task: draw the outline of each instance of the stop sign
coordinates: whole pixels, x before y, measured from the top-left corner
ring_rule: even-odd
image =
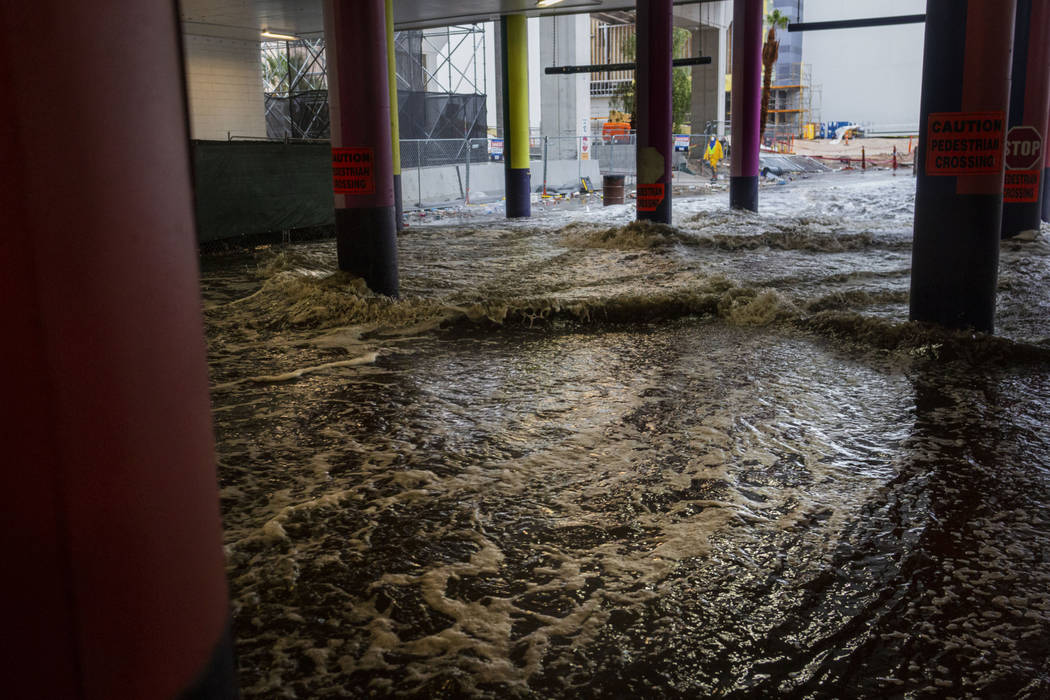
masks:
[[[1035,127],[1024,125],[1011,127],[1007,133],[1006,148],[1006,168],[1012,170],[1033,170],[1038,168],[1042,161],[1042,138],[1040,133]]]

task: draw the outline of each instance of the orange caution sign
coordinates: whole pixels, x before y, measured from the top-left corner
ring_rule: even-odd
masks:
[[[332,148],[333,191],[338,194],[370,195],[375,193],[375,166],[374,149],[367,147]]]
[[[1005,176],[1003,201],[1014,203],[1029,203],[1038,202],[1041,190],[1040,179],[1040,170],[1023,171],[1019,170],[1007,170]]]
[[[949,176],[969,174],[997,174],[1002,171],[1004,154],[1005,116],[1003,112],[961,112],[957,113],[931,113],[928,119],[927,146],[925,168],[927,176]]]
[[[642,184],[638,183],[636,193],[637,201],[637,210],[649,212],[656,211],[664,199],[665,187],[663,183]]]

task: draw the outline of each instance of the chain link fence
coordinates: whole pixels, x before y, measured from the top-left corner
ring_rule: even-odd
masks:
[[[599,162],[602,175],[624,175],[633,178],[636,174],[636,132],[631,132],[600,140],[593,146],[594,156]],[[672,169],[675,173],[710,177],[712,173],[710,166],[703,163],[704,155],[712,134],[679,134],[674,136],[674,147],[672,159]],[[729,140],[723,137],[720,141],[723,149],[723,160],[729,156]],[[718,172],[726,172],[723,165]]]
[[[425,209],[467,204],[483,204],[500,201],[504,194],[504,141],[500,138],[481,139],[401,139],[402,192],[405,209]],[[588,136],[568,137],[549,137],[534,135],[529,138],[530,176],[533,193],[540,196],[593,190],[600,187],[599,177],[601,172],[593,151],[594,139]]]
[[[636,169],[636,134],[632,132],[625,134],[619,134],[606,138],[598,138],[593,148],[594,157],[599,163],[599,167],[602,175],[625,175],[634,176]]]
[[[490,159],[489,140],[484,138],[467,139],[400,139],[403,203],[406,208],[426,208],[471,201],[472,185],[477,194],[475,200],[489,196],[485,190],[492,178]]]

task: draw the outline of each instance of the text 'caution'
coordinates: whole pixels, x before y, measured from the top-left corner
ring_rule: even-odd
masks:
[[[1003,112],[975,112],[971,113],[935,113],[929,115],[928,123],[925,171],[927,175],[996,174],[1002,171],[1004,150],[1005,116]]]
[[[350,147],[346,148],[332,148],[333,191],[338,194],[370,195],[375,193],[375,166],[374,149],[366,147]]]

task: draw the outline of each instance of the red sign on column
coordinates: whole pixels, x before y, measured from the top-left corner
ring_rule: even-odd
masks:
[[[1012,127],[1008,132],[1006,146],[1006,168],[1012,170],[1031,170],[1037,168],[1042,162],[1042,136],[1035,127],[1024,125]]]
[[[636,188],[637,206],[638,211],[652,212],[657,210],[664,198],[665,188],[664,183],[643,184],[639,183]]]
[[[1008,133],[1006,144],[1006,169],[1003,202],[1016,203],[1030,203],[1039,201],[1041,173],[1043,161],[1043,140],[1041,134],[1034,126],[1020,125],[1011,128]]]
[[[375,193],[375,166],[374,149],[369,147],[350,147],[346,148],[332,148],[333,191],[338,194],[370,195]]]
[[[927,145],[925,169],[928,176],[954,176],[966,174],[999,174],[1003,165],[1005,118],[1004,112],[978,112],[960,113],[933,113],[928,116]]]

